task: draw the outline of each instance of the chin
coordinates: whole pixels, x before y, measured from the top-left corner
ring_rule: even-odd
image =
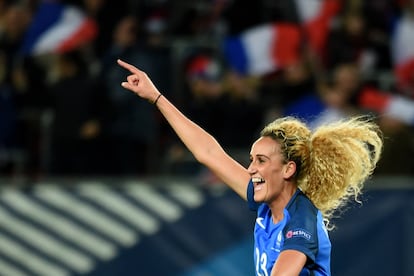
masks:
[[[263,203],[264,201],[265,200],[261,197],[255,195],[254,197],[254,201],[258,203]]]

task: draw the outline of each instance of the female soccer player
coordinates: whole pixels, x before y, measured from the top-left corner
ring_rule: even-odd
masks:
[[[346,203],[349,198],[357,199],[364,182],[373,172],[382,150],[382,137],[378,126],[370,121],[357,117],[320,127],[312,132],[304,123],[293,117],[280,118],[265,126],[259,138],[253,143],[250,153],[250,164],[247,169],[229,156],[212,136],[188,118],[160,93],[145,73],[134,66],[118,59],[118,64],[132,73],[120,85],[156,105],[178,136],[198,161],[206,166],[241,197],[249,203],[250,208],[258,212],[254,231],[255,249],[254,256],[256,275],[330,275],[330,261],[331,245],[326,226],[334,212]]]

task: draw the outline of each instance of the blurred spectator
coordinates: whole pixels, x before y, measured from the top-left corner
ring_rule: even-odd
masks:
[[[261,94],[263,105],[266,110],[266,121],[270,121],[286,112],[286,109],[292,104],[309,95],[316,95],[317,88],[316,85],[317,79],[309,63],[306,60],[302,59],[297,62],[279,71],[275,76],[270,79],[264,79],[261,88]]]
[[[309,94],[299,99],[292,102],[286,109],[284,115],[290,115],[299,116],[309,123],[312,128],[314,128],[320,125],[342,119],[360,112],[355,100],[360,90],[362,84],[357,65],[350,63],[344,63],[338,65],[334,70],[331,79],[323,80],[318,83],[318,88],[313,94]]]
[[[15,142],[24,153],[25,157],[24,172],[27,176],[34,177],[38,177],[42,170],[44,172],[44,165],[43,161],[44,157],[43,151],[44,143],[44,132],[43,112],[45,108],[45,103],[47,98],[46,87],[46,83],[47,75],[44,68],[37,59],[29,57],[18,58],[16,63],[10,68],[11,80],[10,87],[13,91],[17,116],[17,133]]]
[[[0,49],[2,53],[2,66],[4,66],[2,74],[2,81],[11,86],[17,85],[20,88],[24,88],[18,85],[22,82],[14,83],[13,75],[17,65],[20,62],[19,51],[27,29],[31,21],[31,11],[23,4],[13,1],[3,1],[3,10],[1,15],[2,17],[0,21]]]
[[[51,154],[50,173],[54,175],[75,175],[95,174],[102,173],[105,157],[101,147],[102,143],[101,130],[103,115],[106,110],[104,106],[104,95],[94,79],[90,77],[80,51],[73,51],[67,53],[56,55],[53,71],[55,78],[54,82],[50,87],[50,97],[48,100],[53,113]]]
[[[230,149],[242,149],[245,153],[251,144],[259,135],[259,126],[264,122],[263,105],[261,101],[259,93],[260,79],[250,76],[242,75],[235,71],[231,70],[226,70],[223,81],[224,81],[224,92],[225,97],[223,105],[224,106],[223,117],[221,120],[223,125],[222,144]],[[235,141],[234,137],[239,137]]]
[[[223,137],[224,128],[227,127],[224,123],[225,114],[223,112],[226,107],[225,100],[223,82],[223,65],[219,59],[214,54],[195,51],[195,54],[191,54],[184,60],[182,64],[184,72],[186,92],[185,102],[183,103],[185,112],[191,116],[193,120],[215,135],[221,143]],[[202,168],[199,164],[195,163],[192,157],[186,149],[179,142],[174,139],[168,147],[168,151],[166,157],[166,170],[173,173],[195,173]]]
[[[93,52],[97,58],[101,58],[106,51],[107,51],[112,40],[112,35],[114,31],[116,24],[127,12],[130,5],[128,5],[128,1],[120,1],[98,0],[81,0],[82,2],[80,4],[87,15],[94,19],[98,26],[98,34],[96,38],[93,42]]]
[[[1,74],[2,106],[0,111],[3,123],[7,127],[3,129],[3,139],[7,139],[6,146],[6,159],[14,164],[9,164],[14,172],[20,166],[18,174],[25,173],[30,173],[31,169],[39,166],[39,149],[38,151],[39,133],[34,126],[38,126],[36,118],[27,115],[36,113],[38,105],[41,100],[35,97],[33,92],[42,91],[37,85],[41,82],[39,76],[40,70],[29,76],[25,73],[29,68],[29,63],[19,58],[19,50],[26,31],[30,23],[32,14],[31,6],[27,3],[21,3],[17,1],[2,1],[1,11],[0,28]],[[29,78],[35,80],[31,89],[28,84]],[[23,71],[23,65],[28,65],[27,69]]]
[[[225,0],[203,0],[201,1],[171,1],[170,24],[170,30],[175,36],[193,39],[201,39],[207,41],[219,41],[224,34],[227,33],[227,24],[229,23],[223,15],[229,5],[233,1]],[[251,12],[250,17],[254,16]],[[250,3],[251,7],[254,3]]]
[[[117,65],[116,60],[119,58],[131,61],[150,75],[157,86],[166,93],[171,92],[170,79],[170,49],[165,45],[163,27],[152,29],[149,22],[146,27],[141,25],[135,16],[125,16],[118,23],[113,34],[113,40],[111,46],[105,54],[101,77],[104,81],[106,93],[111,105],[110,109],[107,111],[110,115],[104,131],[109,143],[108,145],[110,168],[107,173],[118,174],[147,174],[156,170],[155,166],[158,156],[158,149],[153,146],[158,145],[159,133],[159,124],[157,120],[156,109],[144,102],[133,100],[135,96],[131,93],[126,93],[120,84],[128,73]]]
[[[9,4],[5,4],[4,8],[4,12],[2,15],[2,20],[0,20],[0,48],[6,53],[7,63],[8,68],[11,68],[13,63],[13,58],[15,58],[19,50],[27,28],[29,26],[31,19],[31,12],[28,7],[23,4],[17,2],[13,2]]]
[[[378,70],[374,74],[381,70],[388,71],[392,66],[390,47],[390,40],[392,37],[391,27],[400,9],[399,4],[402,1],[386,0],[374,0],[364,1],[360,0],[361,4],[361,14],[363,15],[367,32],[368,39],[373,42],[372,45],[376,54],[376,58],[375,69]]]
[[[358,12],[346,12],[343,14],[341,22],[338,28],[332,30],[329,35],[325,60],[325,65],[328,71],[340,63],[351,62],[357,64],[362,69],[366,71],[372,71],[378,57],[371,47],[363,15]]]
[[[224,84],[225,69],[223,64],[219,57],[214,53],[199,53],[189,57],[185,65],[185,76],[188,88],[188,99],[185,104],[186,111],[195,121],[214,134],[221,143],[224,138],[227,126],[224,122],[226,114],[226,108],[230,108],[227,103]]]

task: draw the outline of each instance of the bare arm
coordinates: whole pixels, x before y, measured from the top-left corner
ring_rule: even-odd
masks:
[[[294,250],[287,250],[281,252],[274,265],[270,276],[298,276],[301,271],[305,265],[307,258],[305,254],[301,252]]]
[[[129,71],[132,74],[127,77],[127,81],[120,84],[125,88],[133,92],[142,98],[146,99],[153,103],[158,98],[156,105],[178,136],[198,161],[206,166],[231,188],[244,199],[246,199],[246,194],[247,186],[250,176],[246,168],[245,168],[228,155],[213,137],[203,129],[188,118],[181,112],[167,99],[163,96],[159,97],[160,93],[148,77],[145,72],[141,71],[134,66],[118,59],[118,64]]]

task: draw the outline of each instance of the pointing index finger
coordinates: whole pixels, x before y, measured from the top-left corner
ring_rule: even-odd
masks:
[[[128,70],[132,73],[138,73],[139,71],[136,67],[120,59],[117,60],[117,61],[119,65]]]

